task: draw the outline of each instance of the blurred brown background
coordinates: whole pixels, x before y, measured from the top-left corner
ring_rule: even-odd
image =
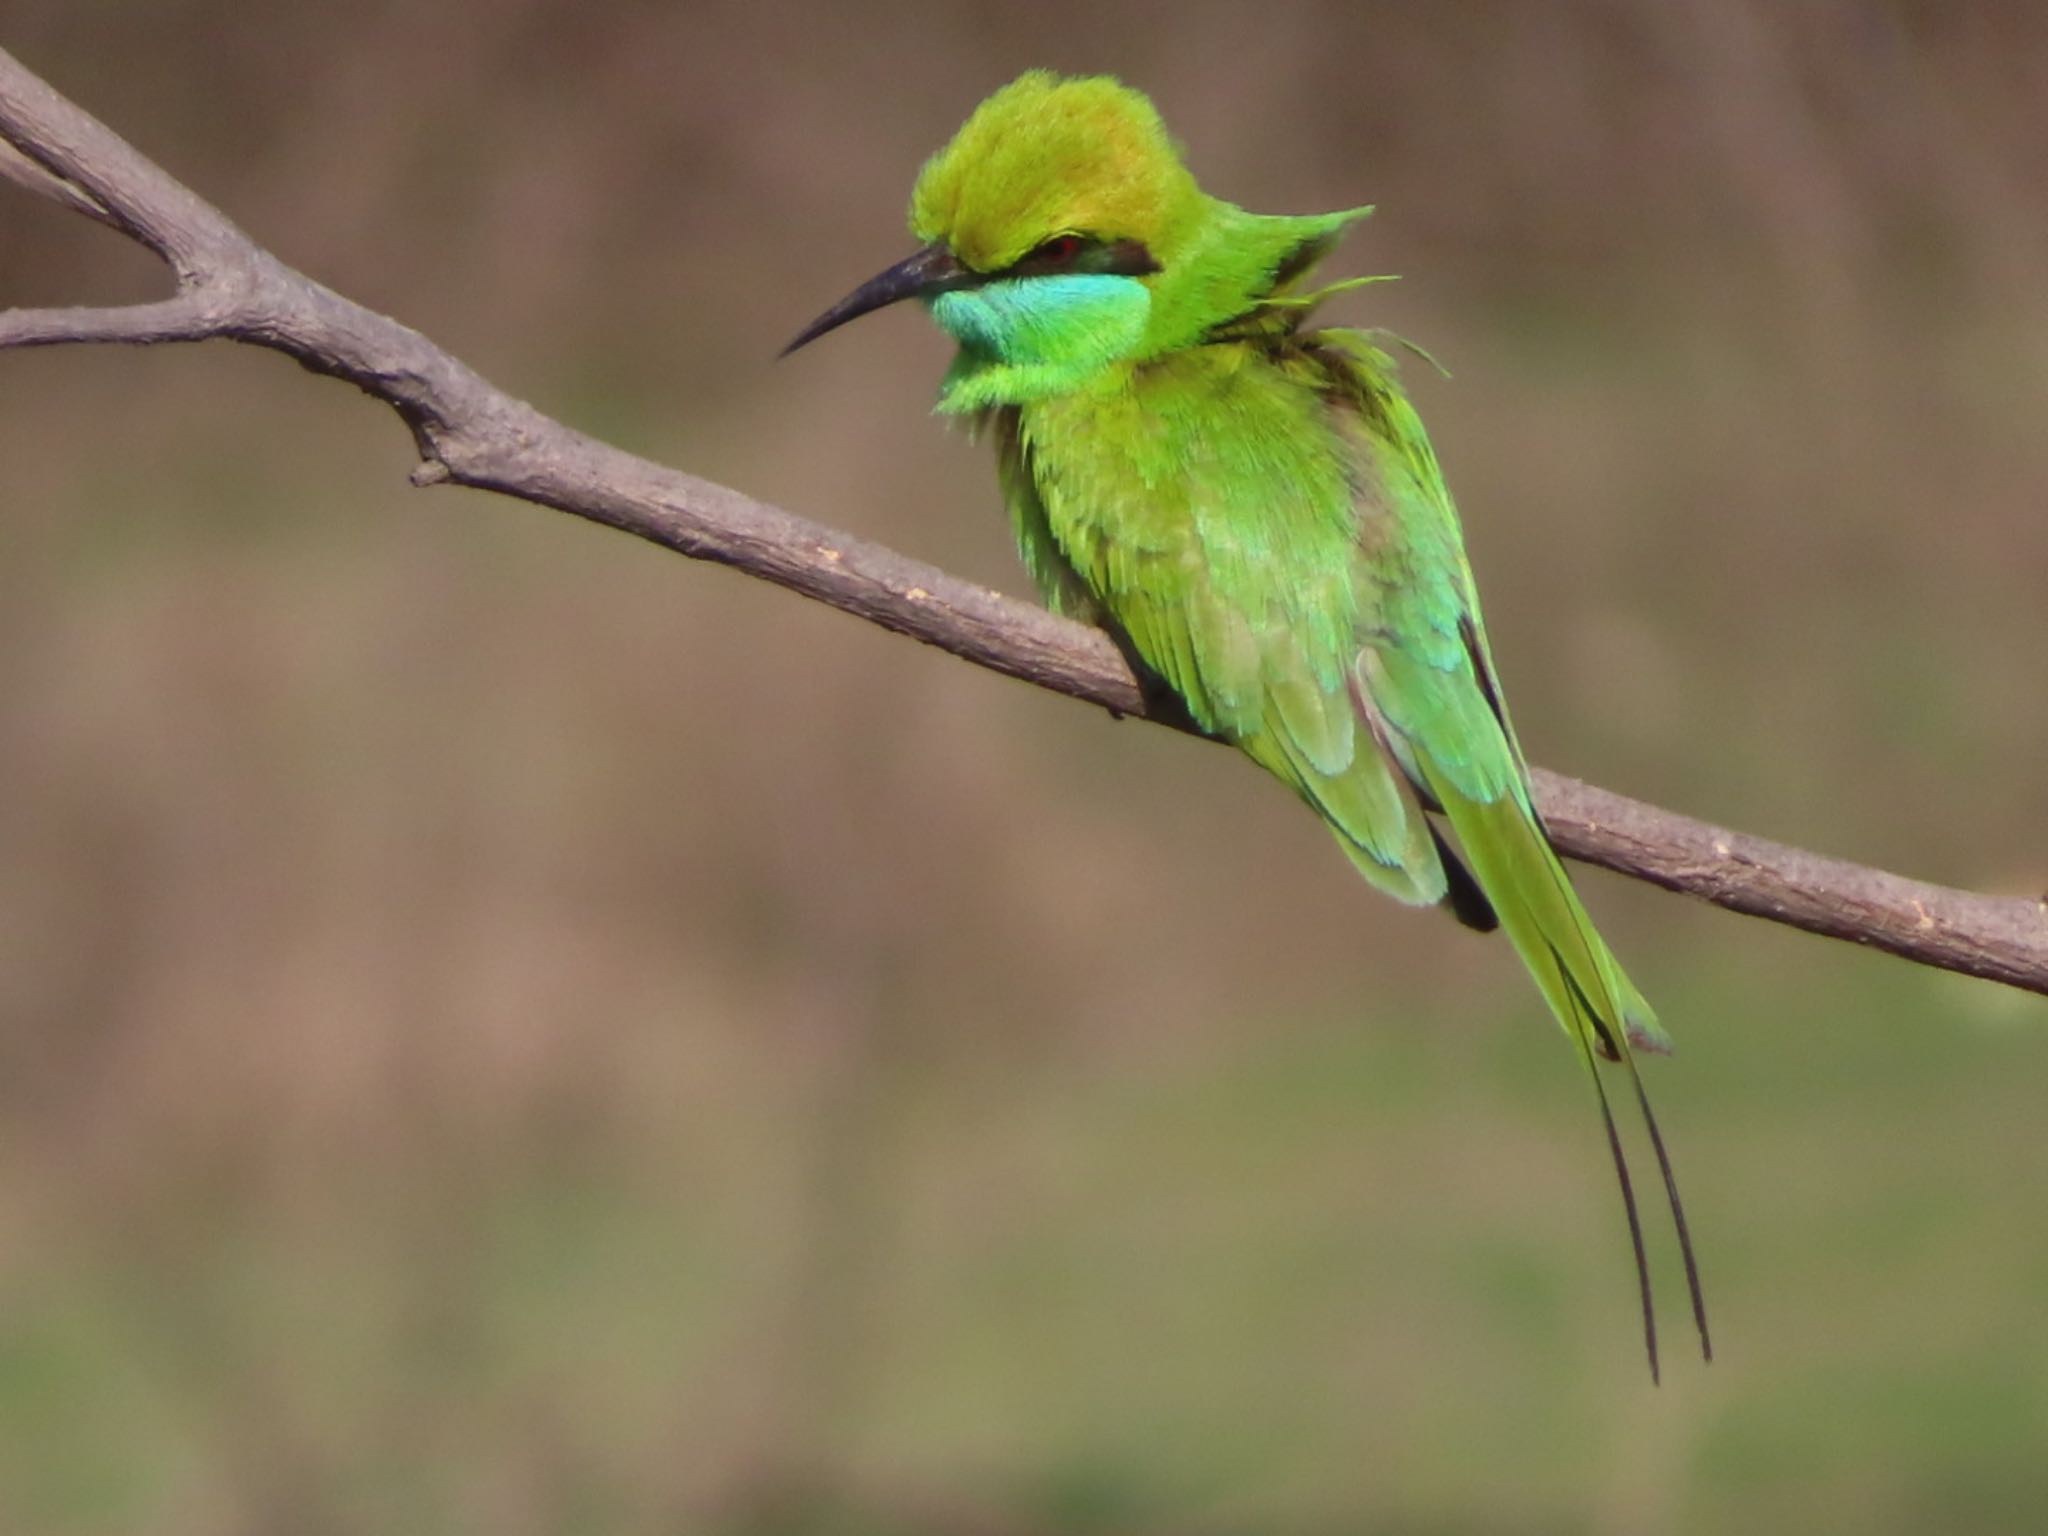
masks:
[[[1584,1083],[1508,950],[1373,897],[1300,808],[1232,756],[1030,691],[741,579],[519,504],[405,486],[409,443],[389,413],[272,355],[221,347],[0,355],[0,1529],[25,1532],[1125,1532],[2029,1530],[2048,1512],[2048,1030],[2042,1004],[1588,874],[1588,899],[1682,1045],[1653,1081],[1689,1196],[1724,1358],[1690,1364],[1678,1316],[1663,1390],[1644,1380],[1622,1226]],[[981,96],[1028,65],[1116,72],[1154,93],[1211,190],[1270,211],[1380,205],[1333,272],[1403,272],[1341,310],[1426,344],[1456,376],[1410,375],[1461,500],[1510,691],[1540,761],[1693,813],[1954,884],[2023,892],[2047,886],[2048,9],[2008,4],[1658,0],[1260,5],[230,4],[6,0],[3,43],[313,276],[411,323],[543,409],[631,448],[1021,592],[985,453],[926,416],[946,344],[905,310],[773,363],[802,321],[908,247],[901,214],[915,168]],[[0,186],[0,304],[136,299],[162,274],[108,232]]]

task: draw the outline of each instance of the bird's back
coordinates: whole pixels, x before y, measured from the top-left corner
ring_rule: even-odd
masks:
[[[1380,747],[1353,697],[1359,636],[1379,598],[1373,562],[1399,553],[1400,530],[1363,526],[1359,488],[1370,431],[1338,376],[1349,364],[1304,338],[1247,337],[1188,348],[1114,372],[1090,389],[1013,407],[998,425],[1004,484],[1021,548],[1050,603],[1078,616],[1108,620],[1139,658],[1174,690],[1203,729],[1234,743],[1296,790],[1329,822],[1342,847],[1374,882],[1407,902],[1430,903],[1446,896],[1445,865],[1414,791]]]

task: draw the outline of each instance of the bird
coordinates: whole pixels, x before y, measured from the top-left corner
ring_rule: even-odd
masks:
[[[855,289],[799,331],[783,355],[882,307],[915,298],[957,345],[936,405],[994,443],[1000,489],[1024,564],[1051,610],[1109,631],[1148,685],[1163,689],[1201,731],[1234,745],[1308,804],[1365,880],[1405,904],[1445,906],[1470,929],[1504,931],[1591,1077],[1630,1232],[1650,1377],[1660,1379],[1656,1310],[1635,1190],[1601,1068],[1626,1075],[1662,1176],[1703,1359],[1713,1352],[1700,1276],[1672,1164],[1637,1067],[1636,1052],[1669,1053],[1670,1039],[1591,921],[1546,832],[1496,671],[1453,498],[1382,333],[1313,323],[1322,301],[1376,277],[1310,287],[1312,273],[1370,206],[1302,216],[1255,214],[1202,191],[1149,97],[1111,76],[1061,76],[1033,69],[987,97],[916,176],[908,219],[919,249]]]

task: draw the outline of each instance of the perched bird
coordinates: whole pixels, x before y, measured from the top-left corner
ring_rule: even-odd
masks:
[[[1631,1052],[1670,1049],[1652,1012],[1594,928],[1538,818],[1485,633],[1453,503],[1421,422],[1371,333],[1309,325],[1316,304],[1352,282],[1309,291],[1307,276],[1366,208],[1306,216],[1255,215],[1200,191],[1148,98],[1108,77],[1064,78],[1034,70],[989,97],[918,176],[909,217],[920,250],[861,286],[803,330],[785,353],[882,306],[916,297],[959,347],[940,389],[939,411],[971,416],[996,445],[1000,483],[1024,561],[1053,610],[1106,628],[1205,731],[1237,746],[1315,809],[1364,878],[1407,904],[1446,904],[1470,928],[1503,928],[1591,1074],[1628,1215],[1653,1380],[1659,1360],[1650,1279],[1628,1167],[1596,1057],[1628,1073],[1665,1182],[1704,1356],[1712,1355],[1696,1263],[1671,1167]]]

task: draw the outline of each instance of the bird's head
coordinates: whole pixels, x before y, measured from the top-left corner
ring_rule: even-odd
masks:
[[[794,350],[843,323],[904,298],[920,298],[961,349],[942,391],[941,409],[966,411],[1081,389],[1111,369],[1199,340],[1203,334],[1247,312],[1299,277],[1333,242],[1342,226],[1369,210],[1296,218],[1252,215],[1200,192],[1148,98],[1108,77],[1067,79],[1033,70],[989,97],[922,170],[913,193],[909,224],[922,249],[864,284],[812,323],[784,350]]]

